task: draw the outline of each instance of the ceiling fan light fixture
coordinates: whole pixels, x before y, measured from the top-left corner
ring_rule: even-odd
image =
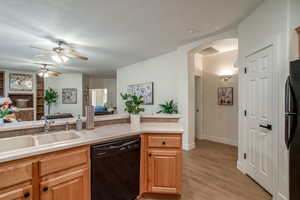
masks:
[[[40,72],[39,71],[38,76],[43,77],[44,76],[44,72]]]
[[[63,55],[59,56],[61,55],[53,55],[52,58],[55,62],[60,63],[64,63],[68,61],[69,59],[69,58]]]

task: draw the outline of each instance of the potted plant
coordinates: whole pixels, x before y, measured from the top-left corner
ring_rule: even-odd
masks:
[[[158,105],[160,106],[160,110],[156,113],[172,114],[177,114],[178,112],[178,108],[177,103],[173,100],[169,100],[171,101],[167,101],[165,102],[167,103]]]
[[[14,111],[15,111],[15,110],[14,106],[10,105],[10,104],[9,100],[5,100],[1,103],[0,112],[0,124],[1,126],[4,122],[4,119],[6,116]]]
[[[128,94],[127,93],[123,94],[122,93],[120,94],[122,98],[125,102],[125,106],[126,106],[124,110],[130,114],[130,120],[131,124],[135,125],[139,125],[140,123],[140,112],[144,112],[144,108],[140,107],[143,102],[143,96],[139,96]]]
[[[57,102],[58,98],[58,92],[51,88],[48,88],[46,91],[45,96],[45,100],[48,107],[48,115],[50,115],[50,111],[51,107],[52,104]]]

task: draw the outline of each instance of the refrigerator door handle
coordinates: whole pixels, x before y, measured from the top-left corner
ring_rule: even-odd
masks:
[[[290,77],[288,77],[286,81],[285,90],[285,114],[285,143],[287,148],[289,149],[290,143],[293,137],[297,121],[297,112],[295,108],[295,102],[296,102],[292,87],[290,81]]]

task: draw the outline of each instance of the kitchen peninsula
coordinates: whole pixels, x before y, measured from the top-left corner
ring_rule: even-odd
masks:
[[[0,199],[42,199],[53,200],[64,195],[65,200],[73,199],[83,200],[87,200],[91,198],[91,187],[90,180],[91,168],[90,149],[92,145],[105,143],[124,138],[129,138],[133,136],[139,136],[140,140],[140,171],[139,196],[157,194],[180,195],[181,191],[181,158],[182,136],[183,130],[178,121],[180,117],[179,115],[143,115],[142,122],[139,127],[132,127],[129,123],[129,115],[115,115],[113,116],[103,116],[95,118],[95,130],[88,130],[76,131],[72,129],[68,131],[62,131],[66,121],[62,120],[56,120],[52,131],[48,134],[38,133],[28,134],[42,129],[42,122],[27,122],[16,126],[14,131],[12,126],[5,126],[0,129],[0,135],[19,131],[25,131],[26,135],[11,137],[5,137],[0,140]],[[73,124],[72,119],[68,119],[68,124]]]

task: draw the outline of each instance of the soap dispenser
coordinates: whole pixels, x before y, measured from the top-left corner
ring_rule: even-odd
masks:
[[[79,113],[77,120],[76,121],[76,130],[78,131],[82,130],[82,121]]]

